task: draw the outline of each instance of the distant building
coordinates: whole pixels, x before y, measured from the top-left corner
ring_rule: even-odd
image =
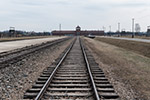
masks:
[[[51,32],[53,36],[54,35],[64,35],[71,36],[75,36],[79,35],[86,36],[90,34],[91,35],[100,35],[100,36],[104,35],[104,31],[94,30],[81,30],[81,27],[79,26],[77,26],[75,31],[71,30],[64,30],[58,31],[56,30]]]

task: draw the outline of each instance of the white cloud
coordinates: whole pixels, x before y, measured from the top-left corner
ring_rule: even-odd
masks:
[[[117,28],[117,23],[120,22],[123,28],[130,30],[131,25],[131,18],[134,17],[141,25],[143,30],[146,30],[146,26],[150,24],[149,18],[150,8],[149,9],[150,1],[148,0],[96,0],[7,0],[3,1],[1,0],[0,7],[0,14],[1,24],[0,29],[4,30],[9,28],[9,26],[15,26],[17,30],[18,29],[27,30],[32,30],[39,31],[56,29],[58,28],[58,24],[61,23],[62,24],[62,28],[69,29],[74,29],[76,25],[81,25],[82,28],[87,29],[101,29],[103,25],[104,26],[109,27],[107,26],[112,25],[112,29],[115,31]]]

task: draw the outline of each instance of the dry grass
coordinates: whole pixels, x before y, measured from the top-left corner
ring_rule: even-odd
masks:
[[[96,40],[88,39],[86,37],[85,41],[89,48],[91,48],[92,51],[97,61],[100,65],[106,74],[109,79],[115,87],[116,90],[123,100],[131,100],[135,99],[140,100],[150,100],[150,77],[149,79],[150,73],[150,58],[146,57],[135,52],[130,51],[126,50],[128,48],[125,45],[126,49],[121,48],[116,46],[104,43]],[[109,39],[109,43],[111,43],[111,44],[116,42],[112,41],[112,43]],[[117,43],[118,45],[120,44],[118,43]],[[134,48],[135,50],[137,49],[135,48]]]
[[[140,42],[135,41],[123,40],[115,39],[107,38],[97,37],[96,40],[97,40],[111,44],[125,49],[133,51],[137,53],[145,56],[150,57],[150,43]]]
[[[142,36],[136,36],[133,38],[145,39],[146,39],[150,40],[150,37]],[[130,35],[126,36],[122,36],[120,37],[128,38],[132,38],[132,35],[128,36]]]

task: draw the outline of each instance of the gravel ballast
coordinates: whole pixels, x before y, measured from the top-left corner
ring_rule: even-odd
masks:
[[[85,43],[87,47],[92,53],[96,61],[99,65],[100,67],[104,72],[106,76],[110,82],[114,87],[115,90],[119,96],[120,96],[121,100],[148,100],[146,99],[141,99],[140,95],[135,91],[134,91],[132,86],[130,85],[128,80],[124,81],[123,82],[123,78],[121,78],[122,74],[127,72],[125,71],[127,70],[122,71],[121,69],[125,68],[124,67],[123,63],[121,62],[125,61],[124,59],[122,60],[120,56],[114,55],[116,56],[112,55],[113,53],[113,51],[111,50],[113,47],[113,46],[102,43],[101,42],[86,38],[84,38],[85,42]],[[126,68],[129,68],[130,62],[126,62],[125,64],[127,64],[124,66],[129,66]],[[117,61],[115,61],[117,56],[117,59],[118,57]],[[120,75],[116,75],[117,72]],[[127,73],[125,77],[128,76]],[[115,71],[118,69],[118,72]],[[119,50],[118,48],[115,50]],[[115,70],[116,65],[117,67]],[[132,78],[128,79],[131,80],[131,79]],[[108,48],[110,49],[105,49]],[[109,54],[108,56],[106,55]],[[121,60],[118,60],[119,59]]]
[[[46,68],[52,64],[52,62],[54,62],[56,58],[60,57],[59,56],[71,42],[73,40],[67,40],[67,41],[56,45],[40,51],[36,51],[35,53],[31,54],[20,61],[17,62],[17,63],[10,65],[9,66],[9,67],[4,68],[0,70],[0,100],[19,100],[23,99],[23,96],[26,90],[32,87],[36,80],[43,71]]]

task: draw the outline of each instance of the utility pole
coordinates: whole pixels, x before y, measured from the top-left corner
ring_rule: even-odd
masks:
[[[59,29],[61,32],[61,24],[59,24]]]
[[[132,18],[132,37],[133,39],[135,35],[134,30],[134,18]]]
[[[110,29],[110,33],[111,31],[111,25],[109,27]]]
[[[118,23],[118,38],[120,35],[120,23]]]
[[[118,23],[118,32],[120,32],[120,23]]]

